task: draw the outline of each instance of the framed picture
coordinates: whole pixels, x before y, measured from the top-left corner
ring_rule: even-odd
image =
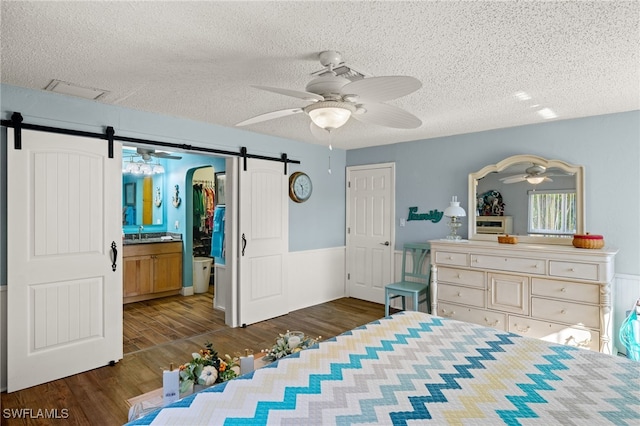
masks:
[[[225,172],[216,172],[215,175],[215,194],[216,196],[215,201],[217,205],[225,205],[225,188],[226,176]]]
[[[126,206],[131,206],[135,207],[136,195],[136,184],[137,183],[134,182],[130,183],[126,183],[124,189],[124,202]]]

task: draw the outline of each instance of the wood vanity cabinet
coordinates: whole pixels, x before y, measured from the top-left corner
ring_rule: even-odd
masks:
[[[179,294],[182,284],[182,241],[153,243],[146,243],[127,245],[123,246],[123,303],[128,303],[172,295]]]
[[[611,288],[614,275],[614,258],[617,250],[607,247],[595,250],[577,249],[572,246],[527,244],[502,244],[486,241],[468,241],[454,242],[443,240],[431,241],[431,289],[432,313],[436,315],[479,324],[523,335],[612,354],[613,318]]]

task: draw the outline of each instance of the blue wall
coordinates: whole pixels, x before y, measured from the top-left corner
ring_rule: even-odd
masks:
[[[396,162],[396,219],[406,218],[409,206],[419,206],[419,212],[445,208],[452,195],[457,195],[466,210],[467,174],[515,154],[532,154],[584,165],[586,172],[586,231],[604,235],[607,243],[621,249],[615,261],[617,273],[640,275],[640,269],[640,111],[549,122],[539,124],[345,151],[334,148],[331,154],[332,174],[327,173],[328,151],[325,147],[182,119],[117,107],[51,93],[1,85],[0,90],[1,117],[7,120],[13,111],[20,111],[28,123],[47,125],[99,132],[111,124],[118,135],[197,145],[234,151],[245,145],[251,153],[278,157],[285,151],[291,159],[301,160],[302,165],[291,165],[291,171],[304,170],[313,180],[314,192],[310,200],[302,204],[290,203],[290,251],[298,251],[343,246],[345,223],[345,166],[390,162]],[[402,228],[396,222],[396,248],[405,242],[440,238],[447,233],[445,221],[435,224],[425,221],[410,221]],[[0,186],[0,284],[6,284],[6,167],[2,166]],[[6,138],[3,130],[0,154],[0,165],[6,164]],[[167,214],[169,228],[176,221]],[[621,213],[618,207],[626,206]]]
[[[164,116],[41,91],[31,90],[3,84],[0,88],[0,117],[8,120],[14,111],[22,113],[25,123],[75,129],[93,132],[103,132],[106,126],[113,126],[117,135],[213,148],[238,152],[242,146],[247,147],[249,153],[273,157],[277,157],[286,152],[289,159],[302,161],[299,165],[289,164],[290,172],[299,170],[307,172],[313,182],[313,194],[308,202],[301,204],[290,202],[289,217],[289,251],[297,251],[345,246],[345,240],[345,177],[346,151],[334,148],[331,152],[332,175],[327,173],[328,147],[258,134],[240,129],[222,127],[175,117]],[[0,135],[0,201],[0,284],[6,285],[6,152],[6,133],[3,129]],[[167,217],[168,231],[175,222],[169,210]]]
[[[426,221],[408,221],[405,227],[399,227],[399,218],[407,218],[409,206],[418,206],[421,213],[434,209],[444,211],[452,195],[456,195],[467,212],[467,184],[468,174],[513,155],[531,154],[585,166],[586,231],[604,235],[606,243],[619,248],[616,263],[616,273],[638,275],[640,271],[640,110],[623,113],[549,122],[538,124],[353,150],[347,151],[347,166],[386,162],[396,162],[396,249],[406,242],[421,241],[443,237],[448,231],[445,219],[436,224]],[[461,234],[467,236],[466,219]]]

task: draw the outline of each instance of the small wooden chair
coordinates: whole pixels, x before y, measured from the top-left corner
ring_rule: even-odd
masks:
[[[403,246],[402,269],[401,281],[389,284],[385,286],[385,316],[389,315],[390,300],[398,297],[402,297],[402,310],[406,310],[406,305],[405,298],[410,296],[413,300],[413,310],[418,311],[421,296],[425,297],[421,300],[426,300],[428,309],[430,312],[430,304],[428,292],[430,280],[430,263],[427,257],[430,251],[430,243],[408,243]],[[411,266],[408,270],[407,257],[411,259]]]

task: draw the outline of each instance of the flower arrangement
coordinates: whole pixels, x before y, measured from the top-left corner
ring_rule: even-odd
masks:
[[[189,363],[184,364],[179,367],[180,386],[180,393],[188,392],[193,385],[199,385],[210,386],[235,378],[239,373],[238,359],[227,354],[221,359],[211,343],[207,342],[205,348],[196,353],[192,353],[192,359]]]
[[[321,339],[321,335],[316,339],[308,337],[304,333],[297,331],[288,331],[284,334],[279,334],[274,345],[271,349],[261,350],[265,353],[264,360],[270,362],[275,361],[275,360],[311,347]]]

